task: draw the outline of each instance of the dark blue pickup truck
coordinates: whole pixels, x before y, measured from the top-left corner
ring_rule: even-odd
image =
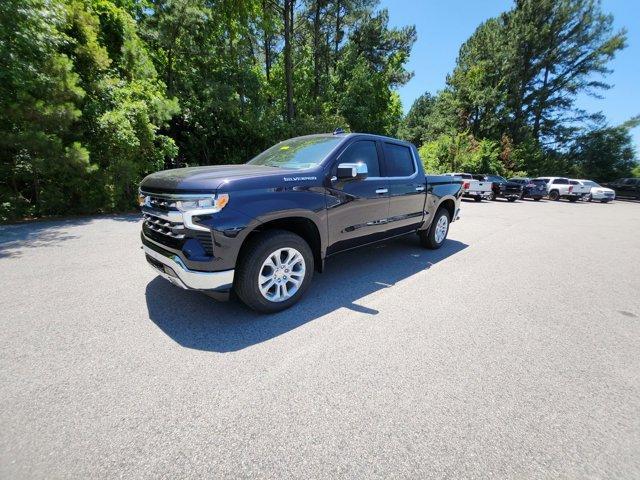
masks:
[[[446,239],[450,223],[459,217],[461,181],[452,177],[426,176],[415,147],[409,143],[377,135],[339,133],[302,136],[281,142],[260,154],[246,164],[197,167],[163,171],[147,176],[140,185],[140,203],[144,219],[141,237],[147,261],[165,278],[182,288],[202,291],[216,298],[226,298],[232,290],[248,306],[262,312],[274,312],[287,308],[299,300],[309,286],[314,271],[322,272],[326,258],[336,253],[399,235],[418,233],[422,246],[433,249],[440,247]]]

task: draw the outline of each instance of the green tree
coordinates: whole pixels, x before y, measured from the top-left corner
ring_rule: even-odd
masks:
[[[629,130],[639,124],[640,120],[636,118],[620,126],[600,128],[586,133],[578,137],[569,154],[572,159],[576,170],[582,177],[594,179],[600,181],[608,181],[633,175],[633,169],[637,167],[637,158]]]

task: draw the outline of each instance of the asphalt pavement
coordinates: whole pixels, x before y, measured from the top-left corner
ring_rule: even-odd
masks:
[[[448,242],[438,251],[422,250],[415,235],[331,258],[301,303],[272,317],[253,313],[238,303],[219,303],[201,294],[185,292],[156,276],[146,263],[139,245],[139,216],[132,215],[84,218],[0,227],[0,478],[306,478],[541,478],[640,479],[640,203],[496,202],[463,202],[462,219],[452,225]]]

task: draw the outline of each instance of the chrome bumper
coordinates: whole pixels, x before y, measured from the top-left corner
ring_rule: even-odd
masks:
[[[206,272],[189,270],[178,256],[170,254],[166,255],[143,245],[143,249],[146,255],[163,265],[162,270],[159,265],[148,262],[154,271],[174,284],[184,289],[195,290],[223,290],[230,289],[233,283],[234,277],[234,269],[230,270],[215,272]]]

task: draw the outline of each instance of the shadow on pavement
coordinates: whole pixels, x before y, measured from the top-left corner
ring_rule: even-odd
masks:
[[[125,222],[137,222],[141,219],[139,212],[130,214],[114,214],[95,216],[87,216],[55,220],[39,220],[9,225],[0,226],[0,258],[19,257],[22,249],[52,246],[61,242],[77,238],[77,235],[69,234],[66,230],[67,228],[85,225],[96,219],[108,219]]]
[[[378,311],[355,303],[360,299],[383,288],[387,288],[465,249],[469,245],[450,239],[439,249],[434,251],[426,250],[420,247],[417,237],[412,235],[388,242],[343,253],[327,260],[325,272],[314,276],[314,281],[306,295],[300,302],[288,310],[272,315],[264,315],[256,313],[243,306],[239,301],[217,302],[201,293],[184,291],[158,276],[146,287],[146,301],[150,319],[171,338],[184,347],[206,351],[225,352],[236,351],[275,337],[342,307],[365,314],[376,315]]]

